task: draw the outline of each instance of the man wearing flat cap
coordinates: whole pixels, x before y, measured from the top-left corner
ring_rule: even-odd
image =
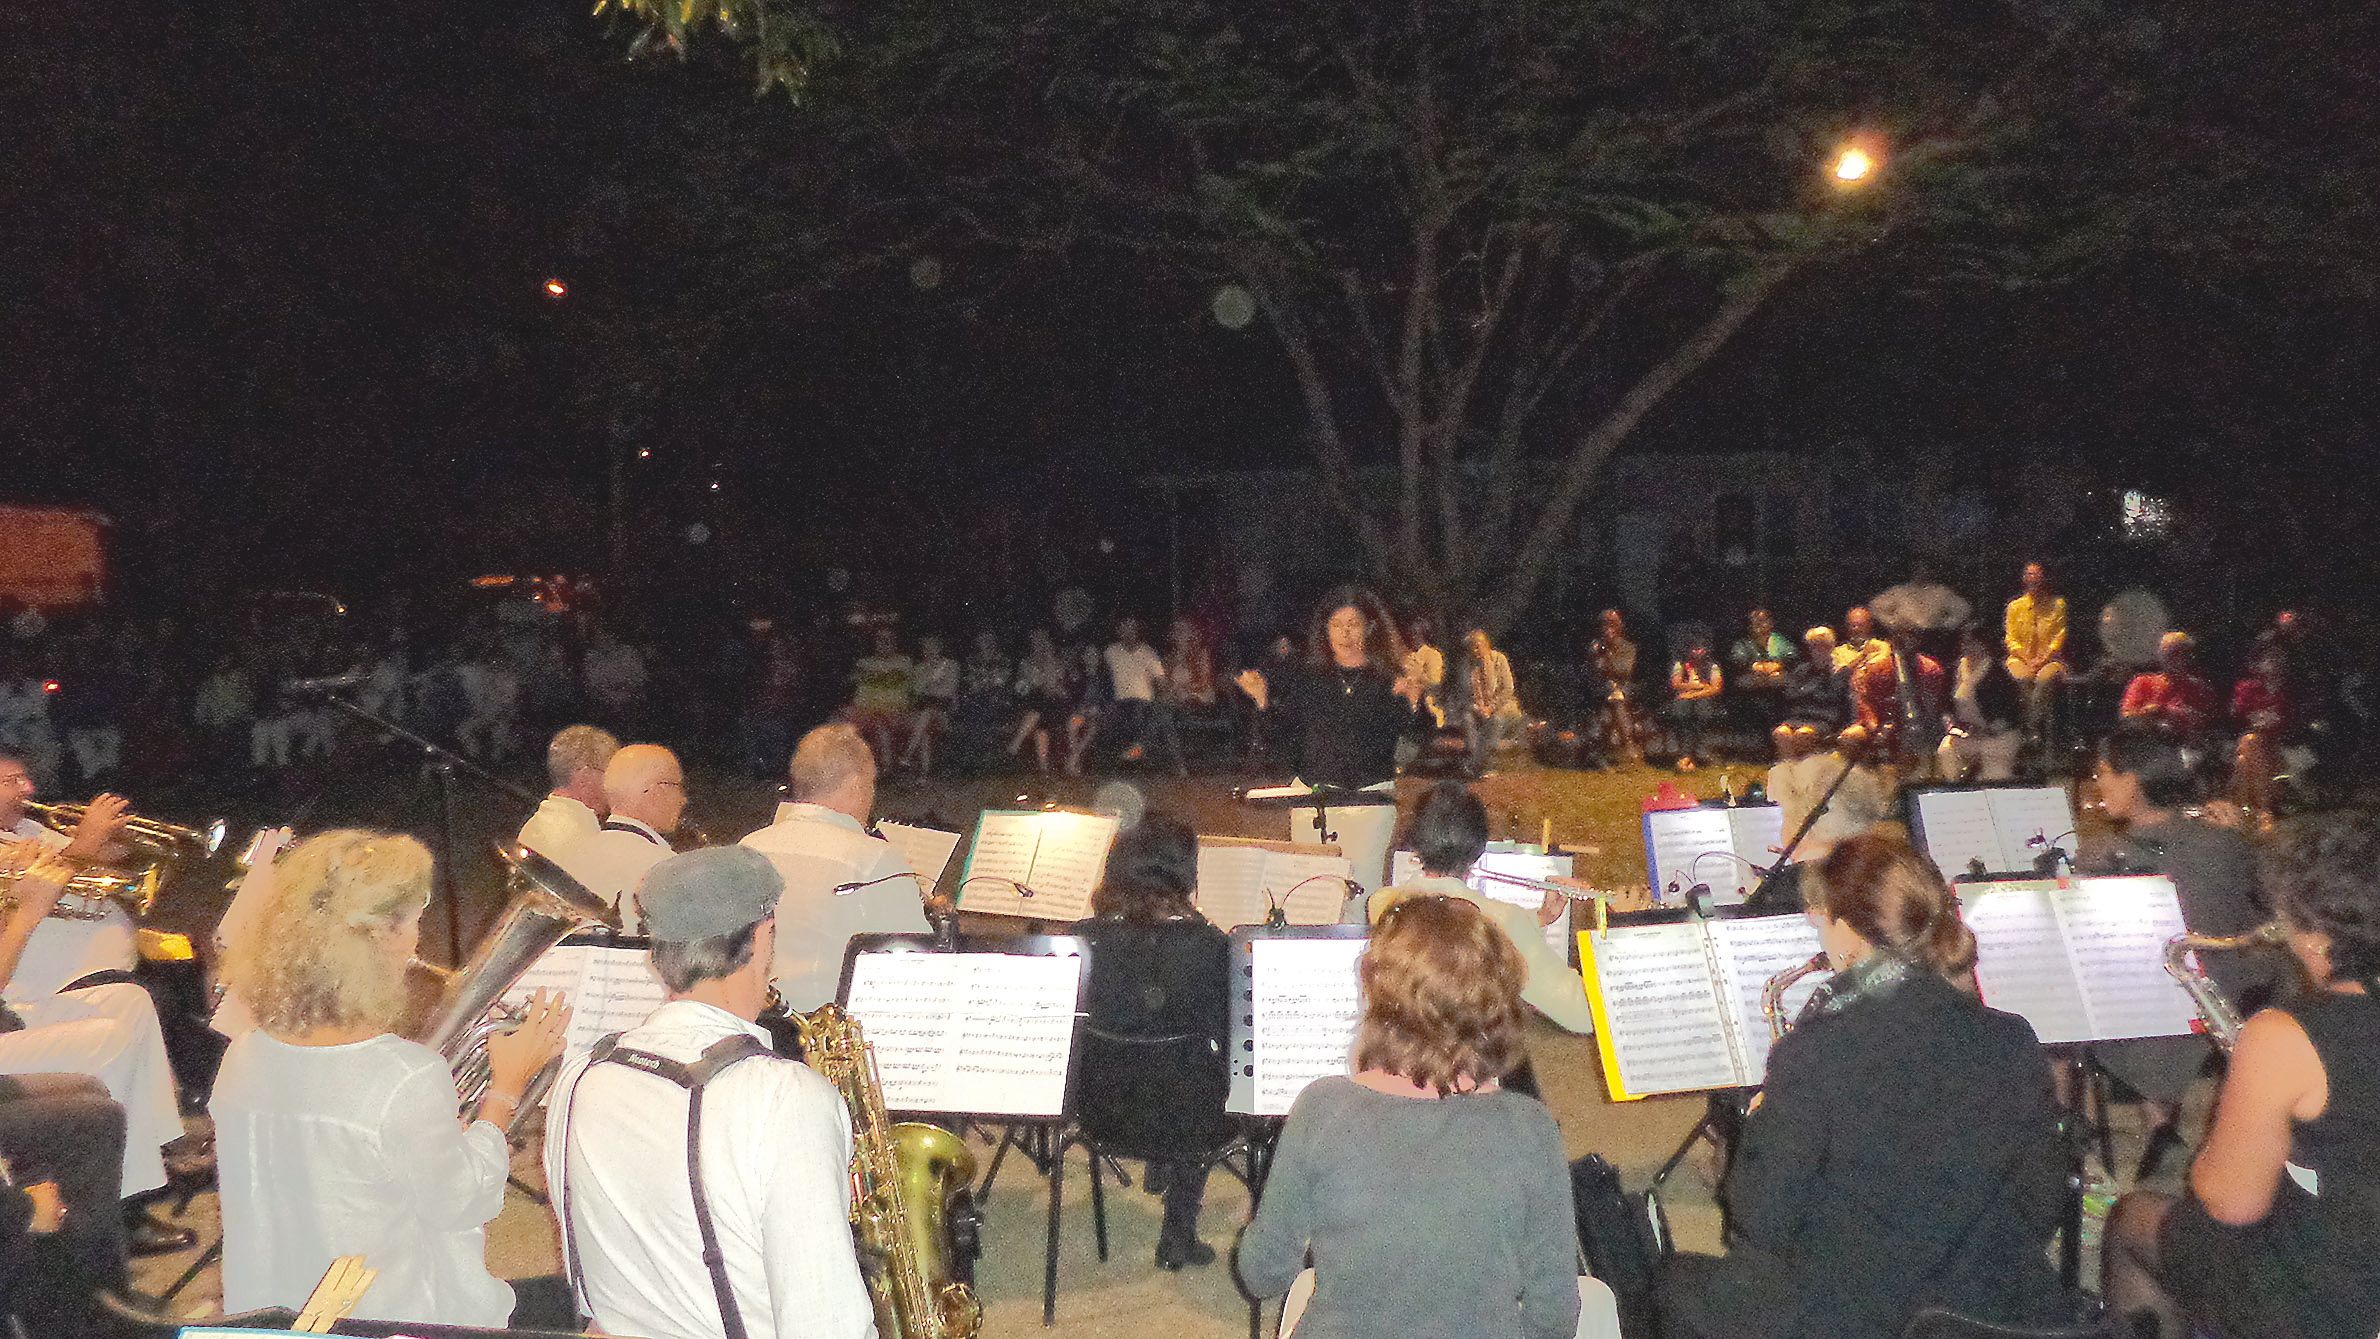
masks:
[[[757,1019],[769,1000],[781,879],[767,856],[732,845],[674,855],[651,868],[636,895],[667,1001],[638,1027],[603,1042],[559,1075],[549,1107],[544,1162],[579,1306],[601,1332],[675,1339],[807,1337],[854,1339],[874,1333],[870,1300],[857,1263],[849,1222],[852,1139],[847,1111],[835,1087],[805,1065],[773,1056]]]

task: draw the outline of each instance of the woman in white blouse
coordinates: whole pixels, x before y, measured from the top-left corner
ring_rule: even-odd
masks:
[[[256,1027],[232,1042],[213,1092],[224,1227],[224,1299],[229,1310],[302,1305],[329,1264],[342,1255],[362,1255],[379,1274],[353,1313],[364,1318],[492,1327],[505,1325],[514,1311],[513,1289],[485,1268],[483,1229],[501,1208],[510,1160],[502,1124],[509,1121],[530,1078],[559,1051],[569,1015],[560,1000],[539,994],[524,1026],[489,1043],[492,1080],[477,1123],[462,1126],[448,1065],[436,1052],[393,1034],[431,885],[432,857],[418,841],[392,834],[349,830],[324,833],[298,845],[274,868],[271,893],[229,951],[224,978],[254,1015]]]

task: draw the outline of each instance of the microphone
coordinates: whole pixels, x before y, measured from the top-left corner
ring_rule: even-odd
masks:
[[[1712,909],[1710,902],[1713,892],[1711,885],[1706,881],[1699,881],[1685,891],[1685,902],[1695,915],[1707,918],[1711,915]]]
[[[368,676],[364,670],[356,669],[337,674],[286,680],[281,686],[283,691],[303,695],[325,694],[354,688],[364,683]]]

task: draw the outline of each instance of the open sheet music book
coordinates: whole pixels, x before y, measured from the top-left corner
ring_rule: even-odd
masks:
[[[2195,1030],[2197,1012],[2187,992],[2163,970],[2163,949],[2170,937],[2186,933],[2176,892],[2168,878],[2150,876],[1985,882],[1957,885],[1963,917],[1978,941],[1978,984],[1987,1005],[2026,1017],[2044,1044],[2187,1034]]]
[[[1316,925],[1337,923],[1352,873],[1350,861],[1335,847],[1279,841],[1201,835],[1199,839],[1195,904],[1210,922],[1226,930],[1244,925],[1262,925],[1277,902],[1293,925]]]
[[[572,935],[540,957],[502,998],[507,1004],[522,1005],[538,988],[560,991],[573,1011],[566,1039],[565,1060],[573,1060],[585,1054],[601,1037],[637,1027],[668,998],[666,989],[652,970],[645,940],[622,938],[598,941],[592,936]]]
[[[1232,933],[1232,961],[1237,1000],[1232,1019],[1230,1054],[1233,1059],[1227,1110],[1240,1114],[1283,1117],[1304,1087],[1318,1078],[1351,1073],[1350,1054],[1360,1012],[1356,963],[1368,943],[1363,926],[1328,925],[1269,930],[1247,926]]]
[[[1642,817],[1649,883],[1657,900],[1676,904],[1698,881],[1710,884],[1714,905],[1739,905],[1760,880],[1756,867],[1772,866],[1785,839],[1782,810],[1774,804],[1650,811]],[[1673,896],[1668,889],[1674,882],[1678,891]]]
[[[1481,876],[1481,870],[1541,881],[1573,876],[1576,858],[1567,854],[1543,854],[1534,850],[1499,850],[1492,848],[1481,857],[1466,885],[1490,899],[1537,911],[1543,903],[1544,892],[1504,881]],[[1425,876],[1417,853],[1399,849],[1392,854],[1390,884],[1396,887],[1408,886]],[[1571,936],[1569,918],[1564,915],[1543,929],[1549,945],[1567,959]]]
[[[1763,1081],[1771,1031],[1762,1007],[1764,987],[1773,976],[1802,964],[1820,951],[1820,938],[1804,917],[1797,914],[1706,919],[1659,912],[1617,915],[1608,931],[1579,934],[1581,962],[1610,1097],[1624,1101],[1657,1094],[1758,1085]],[[1784,998],[1785,1017],[1791,1019],[1827,974],[1804,977]]]
[[[852,952],[843,1002],[873,1050],[887,1110],[989,1116],[1056,1117],[1065,1111],[1086,960],[1078,940],[1053,937],[1030,941],[1057,951],[1031,953],[890,951]]]
[[[929,890],[938,888],[961,839],[961,834],[885,820],[877,826],[878,832],[903,855],[914,872],[921,876]]]
[[[2039,849],[2027,845],[2035,837],[2064,849],[2070,858],[2076,853],[2075,819],[2068,793],[2063,787],[2045,786],[1920,791],[1916,796],[1913,814],[1918,843],[1947,880],[1971,874],[1978,860],[1984,873],[1992,875],[2031,875]]]
[[[1020,811],[986,810],[980,817],[961,880],[957,903],[960,910],[1056,922],[1071,922],[1088,916],[1091,896],[1101,878],[1107,854],[1119,827],[1116,816],[1062,811]],[[1018,890],[1017,883],[1033,890],[1029,898]]]

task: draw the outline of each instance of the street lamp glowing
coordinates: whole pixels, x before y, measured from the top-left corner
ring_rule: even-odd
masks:
[[[1874,157],[1865,149],[1856,145],[1844,147],[1830,169],[1830,175],[1841,185],[1850,186],[1864,183],[1872,177],[1877,167]]]
[[[558,300],[567,296],[570,291],[565,281],[558,277],[546,279],[542,285],[542,290],[548,297]]]

